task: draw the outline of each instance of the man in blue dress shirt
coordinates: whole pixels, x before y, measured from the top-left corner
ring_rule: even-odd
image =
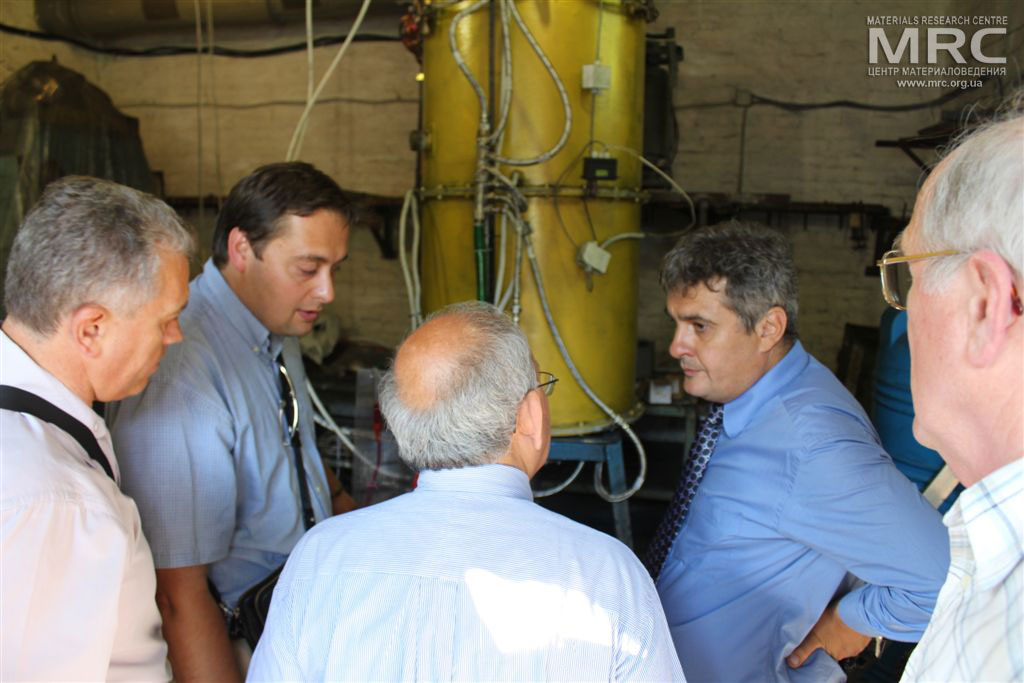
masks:
[[[275,591],[268,622],[252,661],[249,680],[288,681],[466,680],[579,681],[683,681],[683,676],[652,581],[638,559],[619,541],[534,504],[529,480],[548,458],[550,431],[547,397],[556,380],[536,370],[525,335],[495,307],[473,302],[444,309],[407,338],[380,387],[381,408],[406,463],[421,473],[414,492],[319,524],[295,547]]]
[[[309,496],[309,516],[319,520],[350,508],[351,500],[328,477],[316,447],[312,414],[297,337],[310,331],[321,309],[334,298],[333,276],[347,252],[351,204],[334,181],[307,163],[293,162],[264,165],[235,184],[218,218],[211,259],[190,286],[189,304],[180,318],[185,341],[171,348],[145,392],[108,408],[108,422],[122,465],[124,488],[137,502],[143,527],[152,547],[157,573],[157,596],[175,680],[239,681],[247,656],[243,647],[237,664],[223,614],[208,585],[213,584],[226,608],[234,608],[241,594],[280,567],[306,528],[292,437],[297,433]],[[286,367],[293,393],[291,412],[297,423],[285,425],[280,366]]]
[[[681,362],[686,393],[724,407],[722,429],[692,503],[659,567],[651,567],[681,662],[691,681],[844,681],[837,660],[857,654],[872,636],[917,641],[926,626],[949,562],[949,549],[940,518],[886,455],[866,414],[830,371],[809,355],[796,338],[797,283],[789,245],[781,235],[764,227],[733,224],[691,232],[666,256],[661,277],[667,296],[667,311],[677,325],[669,352]]]

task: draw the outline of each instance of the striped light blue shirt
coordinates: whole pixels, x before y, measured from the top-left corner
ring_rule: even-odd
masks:
[[[238,298],[210,260],[190,286],[190,300],[180,319],[185,341],[168,348],[158,370],[143,393],[107,407],[108,424],[121,463],[123,490],[135,499],[158,569],[210,565],[210,577],[227,603],[233,606],[241,593],[280,566],[304,532],[293,452],[286,439],[279,409],[280,387],[275,357],[281,353],[295,386],[299,405],[299,428],[305,467],[315,515],[320,520],[330,515],[330,498],[325,475],[315,443],[311,403],[305,388],[305,376],[297,339],[272,335]]]
[[[637,558],[617,540],[535,505],[525,473],[502,464],[420,473],[418,489],[400,497],[329,520],[310,531],[295,548],[276,589],[267,626],[248,671],[250,681],[503,680],[619,680],[682,681],[683,676],[653,584]]]
[[[943,520],[950,530],[951,560],[948,577],[941,590],[931,622],[910,659],[903,680],[907,682],[950,681],[1024,681],[1024,521],[1024,459],[1018,459],[997,470],[964,491]]]

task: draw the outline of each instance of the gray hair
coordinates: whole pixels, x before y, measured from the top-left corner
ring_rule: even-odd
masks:
[[[773,306],[781,307],[787,315],[786,338],[792,341],[797,339],[798,287],[796,273],[789,242],[780,233],[759,224],[734,222],[699,229],[684,235],[664,258],[660,280],[665,293],[684,292],[701,283],[711,289],[719,279],[725,279],[725,297],[727,306],[738,315],[748,332],[753,332],[756,325]]]
[[[1024,272],[1024,139],[1024,92],[1011,101],[1004,116],[967,133],[947,152],[943,166],[931,182],[929,196],[924,198],[919,226],[920,249],[926,252],[952,250],[965,252],[959,256],[928,260],[923,271],[922,285],[932,291],[944,286],[970,253],[983,249],[993,249],[1012,267],[1018,277]]]
[[[446,469],[495,463],[506,451],[515,428],[518,408],[524,398],[537,384],[537,375],[528,341],[522,331],[505,315],[493,306],[480,302],[466,302],[449,306],[430,316],[427,321],[448,316],[458,316],[468,324],[475,334],[451,342],[460,346],[456,355],[455,368],[446,378],[445,386],[436,387],[435,401],[426,409],[418,410],[408,406],[401,400],[393,366],[381,379],[379,389],[381,411],[397,442],[401,458],[414,469]]]
[[[190,255],[194,244],[192,235],[172,209],[156,197],[110,181],[84,176],[67,176],[48,185],[40,199],[25,217],[13,242],[5,281],[4,304],[8,315],[41,336],[48,337],[56,331],[63,317],[85,304],[100,304],[122,312],[130,311],[155,295],[159,283],[160,249]]]

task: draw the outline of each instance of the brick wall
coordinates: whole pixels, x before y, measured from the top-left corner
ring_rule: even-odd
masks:
[[[897,217],[909,214],[922,173],[901,151],[874,147],[875,140],[905,137],[939,121],[943,109],[956,110],[982,97],[997,94],[994,84],[939,107],[897,113],[838,108],[793,113],[763,105],[748,110],[742,186],[738,178],[742,108],[707,104],[735,102],[739,90],[789,102],[818,102],[843,99],[885,105],[925,102],[945,93],[945,88],[899,88],[894,78],[868,77],[867,16],[872,15],[1008,15],[1010,32],[1024,20],[1019,4],[1007,2],[807,2],[664,0],[658,3],[661,14],[653,30],[673,26],[686,52],[675,97],[681,137],[674,173],[685,189],[746,194],[783,193],[798,201],[861,202],[885,205]],[[800,280],[800,332],[805,346],[825,364],[834,367],[846,322],[875,326],[884,307],[877,279],[863,274],[872,261],[871,249],[858,249],[833,217],[811,216],[805,229],[802,218],[782,228],[793,244]],[[672,328],[665,316],[655,274],[660,256],[670,247],[664,240],[649,240],[641,252],[641,298],[638,311],[640,336],[654,340],[660,363],[671,363],[666,350]],[[1007,82],[1018,78],[1024,55],[1019,34],[1007,36],[1010,47],[992,48],[990,55],[1009,55]],[[894,46],[901,28],[886,29]],[[926,162],[934,157],[921,151]]]
[[[741,90],[785,101],[857,100],[881,105],[928,101],[944,91],[936,88],[898,88],[893,80],[867,76],[867,15],[1009,14],[1011,30],[1024,20],[1018,2],[991,0],[960,3],[947,0],[792,2],[769,0],[658,0],[660,15],[651,32],[673,26],[687,53],[674,97],[681,135],[674,173],[684,187],[697,191],[737,193],[742,110],[730,104]],[[203,154],[197,158],[195,56],[137,59],[107,57],[64,45],[2,35],[0,77],[5,77],[31,59],[48,59],[52,54],[105,90],[124,112],[137,117],[150,166],[163,172],[169,195],[195,195],[200,174],[204,192],[222,193],[256,165],[282,159],[305,96],[305,56],[299,53],[257,60],[219,58],[207,59]],[[793,113],[762,106],[748,110],[743,193],[784,193],[799,201],[882,203],[899,216],[912,204],[920,172],[900,151],[874,148],[875,139],[906,136],[939,120],[940,108],[901,113],[830,109]],[[327,171],[348,189],[398,196],[413,182],[414,158],[406,145],[407,132],[416,126],[416,61],[397,43],[355,43],[325,92],[326,101],[314,114],[302,156]],[[806,346],[826,364],[834,365],[844,323],[875,324],[883,306],[876,281],[863,275],[871,253],[853,248],[848,233],[836,228],[834,218],[813,217],[785,228],[793,243],[802,281],[801,330]],[[383,260],[370,234],[357,232],[352,239],[350,260],[343,266],[335,310],[352,336],[386,344],[398,342],[407,327],[407,305],[398,262]],[[663,363],[670,334],[656,277],[660,256],[670,245],[663,239],[650,239],[640,249],[639,336],[653,340]],[[32,0],[0,1],[0,21],[35,29]],[[1015,48],[1007,66],[1015,78],[1024,59],[1019,32],[1007,40]],[[320,73],[333,56],[336,47],[316,50]],[[944,106],[952,110],[979,97],[973,92]],[[259,44],[260,32],[252,32],[247,44]]]

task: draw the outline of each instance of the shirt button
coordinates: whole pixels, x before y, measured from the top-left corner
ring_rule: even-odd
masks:
[[[967,589],[970,585],[971,581],[970,576],[966,575],[961,578],[960,583],[962,589]]]

